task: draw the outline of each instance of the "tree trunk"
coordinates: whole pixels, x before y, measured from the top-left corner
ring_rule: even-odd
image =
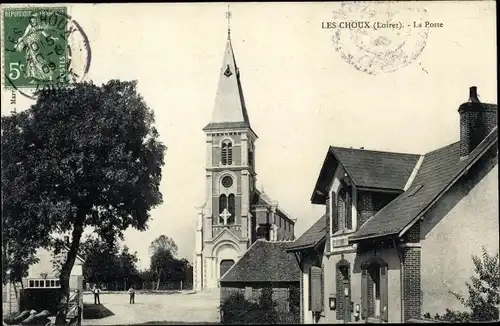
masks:
[[[77,217],[77,221],[80,223],[75,223],[74,228],[72,234],[72,241],[69,249],[67,255],[66,260],[62,266],[60,273],[60,299],[57,313],[55,323],[57,325],[66,325],[66,316],[68,307],[69,293],[69,282],[70,274],[77,256],[81,238],[83,231],[83,219],[85,215],[84,214]]]
[[[158,277],[156,291],[158,291],[160,285],[161,275],[161,270],[160,272],[158,268],[157,270],[157,273]]]

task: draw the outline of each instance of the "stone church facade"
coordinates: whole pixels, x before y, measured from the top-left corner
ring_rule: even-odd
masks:
[[[278,203],[272,200],[262,191],[255,189],[256,176],[255,157],[257,135],[251,127],[244,99],[240,78],[240,73],[236,63],[229,34],[228,37],[211,120],[203,130],[206,135],[206,146],[207,150],[205,203],[198,213],[193,271],[193,281],[194,289],[200,291],[206,289],[219,287],[219,280],[259,237],[272,241],[293,240],[295,220],[278,207]]]

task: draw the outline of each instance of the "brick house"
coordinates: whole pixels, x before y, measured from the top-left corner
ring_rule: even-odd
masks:
[[[36,255],[39,261],[29,267],[27,277],[23,278],[21,283],[8,283],[3,285],[3,315],[9,314],[21,310],[27,310],[34,309],[38,311],[46,309],[55,315],[57,304],[57,295],[60,288],[59,274],[56,267],[59,260],[63,258],[68,249],[67,246],[59,256],[55,256],[52,251],[42,248],[38,249]],[[83,290],[83,265],[84,261],[82,257],[78,255],[72,270],[71,270],[69,283],[70,289],[70,293],[78,289],[80,294]],[[81,307],[83,307],[83,296],[80,295],[78,299]]]
[[[482,245],[489,251],[497,252],[499,245],[498,197],[498,156],[497,105],[478,102],[476,87],[470,87],[469,101],[459,106],[460,126],[459,141],[422,155],[333,147],[329,148],[311,198],[313,204],[325,205],[325,214],[287,249],[296,255],[302,272],[301,283],[301,314],[303,323],[322,322],[334,323],[353,322],[404,322],[427,313],[443,313],[446,308],[461,310],[465,309],[448,291],[452,291],[467,295],[465,283],[473,274],[471,255],[480,254]]]
[[[291,241],[269,241],[262,238],[255,241],[249,249],[244,254],[222,277],[220,281],[220,296],[221,304],[231,297],[232,294],[237,293],[244,295],[245,299],[255,302],[263,302],[260,300],[272,300],[276,305],[276,311],[296,314],[298,320],[299,313],[300,309],[299,305],[300,295],[299,287],[300,281],[300,270],[294,255],[287,253],[286,250]],[[262,298],[267,295],[269,298]]]

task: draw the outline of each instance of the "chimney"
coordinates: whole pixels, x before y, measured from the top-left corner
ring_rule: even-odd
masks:
[[[477,89],[476,85],[469,88],[469,101],[461,104],[458,110],[460,117],[460,159],[466,158],[497,125],[497,106],[489,104],[481,103],[478,98]]]

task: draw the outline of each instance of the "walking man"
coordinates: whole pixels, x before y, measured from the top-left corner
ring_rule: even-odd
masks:
[[[96,304],[100,304],[100,296],[99,298],[100,291],[99,287],[96,285],[95,284],[93,289],[94,297],[94,303]]]
[[[130,304],[135,304],[135,292],[133,284],[129,289],[128,292],[130,296],[129,303]]]

